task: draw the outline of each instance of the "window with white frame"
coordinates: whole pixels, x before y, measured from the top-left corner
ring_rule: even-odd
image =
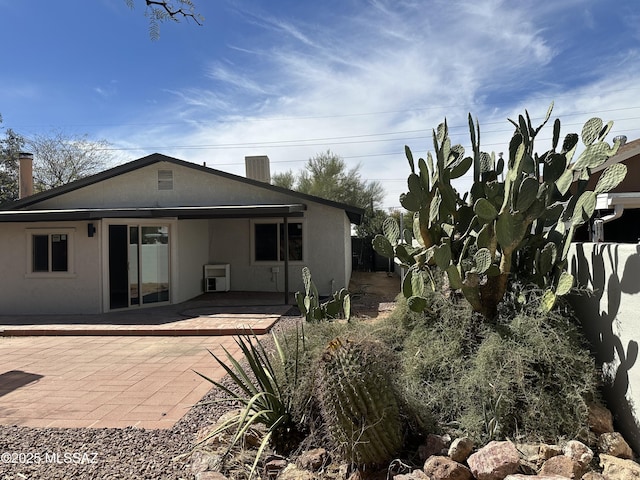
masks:
[[[285,260],[285,226],[283,222],[265,222],[261,221],[253,223],[253,238],[254,242],[253,256],[253,260],[257,262],[280,262]],[[288,241],[288,261],[303,261],[303,223],[299,221],[291,221],[287,223]]]
[[[72,272],[72,259],[70,254],[72,245],[72,229],[54,230],[39,230],[30,230],[28,236],[29,251],[28,272],[33,274],[62,273],[67,273]]]

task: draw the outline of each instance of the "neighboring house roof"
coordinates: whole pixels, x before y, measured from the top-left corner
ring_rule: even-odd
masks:
[[[21,199],[0,205],[0,221],[36,221],[44,219],[86,219],[137,215],[150,217],[169,216],[183,218],[192,218],[265,215],[277,216],[281,215],[299,216],[304,209],[304,205],[298,204],[224,206],[220,205],[195,207],[145,208],[87,209],[59,210],[26,210],[32,206],[43,201],[159,162],[167,162],[231,180],[285,194],[292,197],[325,205],[343,210],[353,224],[360,224],[364,213],[364,209],[287,189],[256,180],[232,174],[157,153],[150,155],[58,187]],[[36,216],[39,211],[42,218]]]

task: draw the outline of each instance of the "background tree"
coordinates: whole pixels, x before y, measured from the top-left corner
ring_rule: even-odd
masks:
[[[348,170],[345,160],[328,150],[309,159],[303,170],[296,174],[290,170],[285,172],[272,175],[272,184],[315,196],[365,209],[365,217],[362,225],[358,227],[357,235],[362,237],[370,235],[369,229],[379,223],[380,229],[382,221],[374,221],[385,213],[379,209],[385,192],[380,182],[362,180],[360,172],[360,164]]]
[[[19,153],[23,150],[25,142],[23,137],[10,128],[5,130],[4,137],[0,139],[0,203],[16,200],[18,196],[19,185],[18,170]],[[0,115],[0,123],[3,121]]]
[[[70,136],[60,131],[55,131],[49,135],[37,135],[25,141],[25,148],[34,155],[33,173],[34,177],[34,193],[57,187],[96,173],[104,169],[112,158],[109,148],[109,143],[105,140],[91,141],[86,134],[81,136]]]

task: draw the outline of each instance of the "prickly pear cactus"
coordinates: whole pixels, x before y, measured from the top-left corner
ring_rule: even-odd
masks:
[[[419,158],[417,169],[411,150],[405,146],[405,152],[411,171],[408,180],[408,192],[400,196],[401,205],[414,214],[413,234],[402,240],[394,220],[390,219],[384,229],[384,235],[377,235],[373,242],[374,249],[384,256],[393,257],[408,270],[402,289],[412,310],[421,311],[427,307],[424,292],[435,267],[446,273],[451,287],[462,292],[475,311],[482,313],[485,318],[493,318],[512,280],[535,284],[544,290],[543,308],[552,309],[558,296],[568,293],[573,285],[573,277],[566,271],[568,250],[576,229],[591,218],[595,210],[597,195],[614,189],[626,176],[626,166],[617,163],[605,169],[593,191],[586,190],[591,171],[616,154],[620,145],[617,139],[611,147],[605,140],[613,125],[595,117],[587,121],[580,135],[568,134],[559,148],[560,121],[554,121],[551,149],[539,156],[534,150],[534,139],[549,120],[553,105],[551,105],[542,124],[534,129],[527,111],[517,122],[510,120],[515,127],[507,160],[480,151],[480,125],[469,116],[469,126],[473,156],[464,157],[464,147],[451,144],[446,121],[433,132],[435,159],[429,151],[426,160]],[[460,198],[451,181],[466,174],[472,167],[474,180],[469,192]],[[577,159],[573,161],[581,137],[584,147]]]
[[[296,292],[295,295],[296,302],[300,311],[307,321],[317,321],[342,317],[349,321],[350,319],[350,296],[347,290],[343,288],[333,293],[329,299],[321,303],[317,288],[311,278],[311,274],[308,267],[303,267],[302,272],[303,283],[305,288],[305,292]]]
[[[384,464],[393,458],[402,448],[403,436],[403,427],[395,391],[388,377],[389,368],[384,346],[378,342],[366,341],[352,342],[345,339],[336,338],[329,344],[319,366],[317,384],[318,399],[323,421],[334,444],[343,454],[346,460],[352,461],[359,466]]]

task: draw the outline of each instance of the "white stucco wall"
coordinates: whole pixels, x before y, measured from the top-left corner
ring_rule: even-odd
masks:
[[[597,363],[602,366],[604,377],[603,393],[609,407],[613,411],[617,428],[636,452],[640,451],[640,365],[638,361],[638,344],[640,337],[640,246],[636,244],[603,244],[583,243],[572,245],[569,258],[571,271],[576,277],[579,285],[591,289],[593,294],[574,295],[571,299],[579,318],[585,327],[585,332],[594,350]]]
[[[250,184],[170,162],[160,162],[30,205],[31,209],[113,208],[224,205],[250,205],[303,203],[308,206],[303,216],[304,262],[290,262],[288,291],[293,292],[302,289],[301,268],[308,265],[321,296],[348,285],[351,272],[350,222],[342,209],[300,198],[292,194]],[[162,273],[171,277],[171,302],[178,303],[194,297],[202,292],[202,266],[211,263],[228,263],[231,267],[231,290],[284,292],[284,262],[256,263],[252,261],[252,219],[234,219],[189,220],[161,219],[158,223],[171,223],[171,271]],[[78,222],[78,244],[74,247],[78,285],[65,281],[71,290],[78,289],[91,293],[76,296],[77,305],[65,312],[94,313],[108,310],[108,243],[105,237],[109,224],[131,224],[155,222],[147,218],[138,222],[135,218],[121,219],[113,218],[94,222],[99,228],[93,240],[86,237],[86,222]],[[63,308],[64,301],[60,294],[60,282],[53,288],[41,282],[28,282],[26,286],[44,291],[53,290],[50,303],[46,293],[39,305],[44,309],[54,311]],[[173,174],[173,190],[158,190],[158,170],[171,170]],[[14,311],[25,313],[23,297],[12,297]],[[26,250],[16,252],[2,261],[24,261]],[[16,241],[8,235],[4,241],[8,246]],[[16,265],[8,265],[10,273],[16,271]],[[21,286],[11,290],[19,295]],[[272,272],[273,267],[279,267],[279,273]],[[16,224],[4,224],[14,229]]]
[[[203,265],[208,264],[209,254],[209,228],[207,220],[183,220],[177,222],[177,233],[174,237],[176,254],[177,284],[173,286],[173,294],[172,298],[174,303],[182,302],[203,293]]]
[[[348,286],[351,267],[350,224],[344,211],[317,204],[309,204],[303,219],[290,219],[291,222],[303,220],[303,262],[289,262],[289,292],[294,292],[303,288],[301,273],[303,265],[309,267],[314,281],[321,295],[328,295],[334,290]],[[284,292],[284,262],[252,262],[252,237],[253,224],[251,219],[217,219],[210,221],[209,228],[210,240],[209,247],[210,263],[230,263],[231,290],[242,291],[261,291]],[[277,274],[272,273],[272,267],[278,267],[281,271]],[[275,223],[283,220],[280,218],[272,218]]]
[[[0,270],[2,274],[0,281],[0,314],[54,314],[67,313],[71,310],[75,313],[99,313],[102,308],[100,253],[100,244],[98,236],[87,237],[87,222],[61,222],[57,223],[3,223],[0,229],[0,251],[5,253],[0,256]],[[71,272],[62,274],[32,274],[28,272],[28,259],[31,253],[28,249],[28,236],[30,232],[44,233],[61,228],[70,235],[73,247],[69,248]]]
[[[300,198],[245,183],[241,183],[213,174],[197,171],[191,168],[168,162],[159,162],[88,186],[41,202],[31,208],[102,208],[153,207],[214,205],[247,205],[265,203],[300,203]],[[171,170],[173,174],[173,190],[158,190],[158,170]]]

